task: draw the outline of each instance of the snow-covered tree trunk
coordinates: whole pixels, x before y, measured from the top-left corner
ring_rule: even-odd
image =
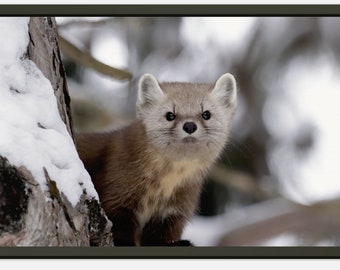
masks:
[[[69,99],[65,75],[58,46],[56,24],[54,18],[44,17],[34,17],[30,18],[0,18],[0,33],[2,40],[0,51],[0,246],[85,246],[92,245],[103,246],[112,244],[111,225],[100,206],[90,178],[78,156],[72,138],[72,126]]]
[[[31,17],[29,23],[29,34],[30,40],[28,48],[28,58],[34,62],[48,80],[50,81],[57,99],[57,103],[60,115],[64,123],[65,123],[70,134],[72,134],[72,118],[70,108],[70,98],[68,93],[66,77],[63,65],[62,64],[57,38],[58,36],[55,19],[52,17]]]

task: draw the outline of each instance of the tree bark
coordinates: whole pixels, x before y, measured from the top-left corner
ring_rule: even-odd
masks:
[[[74,208],[67,199],[58,189],[55,182],[49,176],[45,169],[45,173],[49,194],[46,195],[27,168],[11,166],[5,157],[0,157],[0,246],[87,246],[91,245],[98,246],[105,246],[112,245],[111,224],[97,200],[88,198],[85,191]],[[26,57],[33,61],[42,72],[50,81],[53,88],[60,115],[72,137],[72,120],[70,108],[70,98],[68,92],[64,68],[61,60],[57,37],[56,23],[53,17],[31,17],[29,24],[29,34],[30,40]],[[46,200],[48,196],[51,200]]]
[[[50,80],[52,86],[56,97],[60,115],[64,123],[65,123],[70,134],[73,135],[72,116],[70,106],[70,98],[67,85],[66,76],[62,62],[59,47],[57,29],[55,19],[51,17],[31,17],[29,24],[29,30],[30,42],[28,48],[28,58],[33,61],[42,72],[46,78]]]

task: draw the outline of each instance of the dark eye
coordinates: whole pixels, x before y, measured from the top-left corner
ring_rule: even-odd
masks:
[[[171,112],[167,112],[166,116],[166,120],[168,121],[172,121],[176,118],[175,114]]]
[[[203,111],[202,118],[205,120],[209,120],[211,116],[211,115],[209,111],[205,111],[204,113]]]

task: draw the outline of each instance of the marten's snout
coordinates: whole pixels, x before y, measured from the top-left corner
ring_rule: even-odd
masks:
[[[183,126],[183,130],[187,133],[189,134],[194,133],[197,129],[197,125],[193,122],[186,122]]]

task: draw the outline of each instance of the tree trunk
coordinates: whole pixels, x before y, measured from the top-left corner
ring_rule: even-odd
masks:
[[[64,123],[65,123],[70,134],[73,135],[72,118],[70,107],[70,97],[68,91],[65,71],[61,59],[58,41],[58,36],[55,19],[52,17],[31,17],[29,24],[29,32],[30,40],[28,48],[28,58],[34,62],[44,75],[51,83],[56,97],[60,115]]]
[[[91,245],[104,246],[112,244],[111,223],[107,218],[96,199],[87,197],[85,189],[78,203],[73,207],[64,194],[60,192],[56,183],[49,175],[46,169],[44,169],[47,186],[48,194],[41,187],[28,169],[22,166],[18,167],[12,166],[4,156],[0,156],[0,246],[87,246]],[[68,131],[72,137],[72,121],[70,109],[70,99],[68,92],[65,74],[60,55],[56,25],[54,18],[48,17],[31,17],[29,24],[29,34],[30,40],[25,57],[33,61],[52,85],[58,106],[60,117],[66,125]]]

